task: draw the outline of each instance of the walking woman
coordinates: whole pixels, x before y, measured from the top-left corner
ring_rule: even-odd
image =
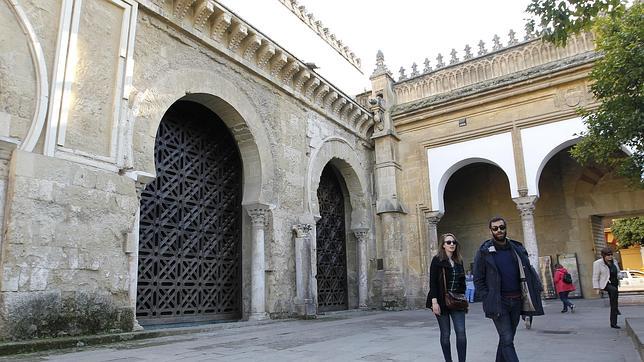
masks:
[[[428,297],[428,305],[436,316],[440,330],[440,344],[446,362],[452,362],[450,339],[450,318],[453,323],[456,336],[456,344],[459,362],[464,362],[466,358],[466,350],[467,342],[465,328],[465,315],[467,311],[467,306],[456,309],[450,309],[446,306],[445,295],[448,291],[462,296],[465,291],[465,276],[463,264],[460,252],[460,247],[456,238],[452,233],[442,234],[439,240],[439,252],[432,258],[430,269],[430,289]]]
[[[554,278],[555,288],[563,304],[563,308],[561,313],[566,313],[569,307],[573,314],[575,305],[569,300],[568,296],[570,292],[576,290],[571,278],[569,279],[565,277],[568,272],[562,265],[558,263],[555,266],[555,271]]]
[[[609,296],[610,306],[610,326],[617,329],[622,328],[617,325],[617,316],[619,312],[618,307],[618,294],[619,278],[618,280],[619,269],[613,259],[613,250],[609,247],[605,247],[601,249],[601,258],[597,260],[593,263],[593,275],[592,279],[594,288],[600,293],[602,290],[607,292]]]

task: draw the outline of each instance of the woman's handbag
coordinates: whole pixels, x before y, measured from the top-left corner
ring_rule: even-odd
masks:
[[[466,299],[464,294],[456,293],[449,291],[448,292],[445,274],[447,272],[443,268],[443,277],[445,296],[445,303],[446,307],[450,310],[467,310],[469,306],[468,302]]]

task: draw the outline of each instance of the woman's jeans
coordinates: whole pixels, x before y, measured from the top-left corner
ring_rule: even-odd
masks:
[[[444,311],[441,315],[435,317],[437,318],[440,330],[440,342],[444,357],[446,362],[452,362],[450,339],[450,316],[454,325],[454,329],[456,336],[456,343],[458,358],[459,362],[464,362],[466,359],[466,350],[467,342],[465,328],[465,311]]]
[[[465,295],[467,301],[471,303],[475,302],[474,301],[475,288],[466,288]]]
[[[618,305],[618,288],[610,283],[608,283],[604,289],[607,293],[608,291],[610,306],[610,322],[611,326],[617,325]]]
[[[499,316],[493,320],[499,336],[499,342],[497,347],[496,360],[498,362],[518,362],[519,360],[514,345],[514,338],[520,318],[522,303],[521,298],[511,298],[501,297],[501,312]]]
[[[559,292],[559,297],[563,304],[563,310],[567,310],[569,306],[570,307],[573,306],[573,303],[571,303],[568,297],[570,291],[562,291],[564,292]]]

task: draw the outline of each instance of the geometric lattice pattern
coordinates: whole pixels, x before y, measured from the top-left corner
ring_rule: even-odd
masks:
[[[317,193],[321,218],[316,224],[317,272],[318,310],[324,311],[348,309],[347,294],[346,239],[344,201],[343,193],[337,177],[331,166],[326,166],[322,173]]]
[[[177,102],[167,112],[160,124],[155,143],[155,158],[157,178],[146,187],[141,196],[137,305],[137,319],[143,323],[167,323],[222,319],[238,319],[241,314],[241,224],[242,170],[241,159],[234,139],[221,120],[207,108],[193,102]]]

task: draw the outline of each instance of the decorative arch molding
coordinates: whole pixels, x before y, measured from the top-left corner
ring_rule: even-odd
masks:
[[[444,213],[444,191],[449,178],[458,170],[467,165],[478,162],[483,162],[497,166],[505,173],[508,178],[512,198],[519,197],[516,169],[511,134],[507,132],[473,140],[427,149],[431,203],[431,210]]]
[[[587,130],[580,116],[572,119],[526,128],[521,130],[522,149],[524,157],[524,161],[526,178],[526,184],[528,191],[528,195],[534,195],[539,196],[539,191],[538,187],[541,174],[546,164],[555,154],[564,149],[577,143],[581,137],[581,133]]]
[[[138,94],[135,98],[133,112],[136,119],[133,132],[141,136],[133,138],[134,161],[135,168],[151,175],[155,175],[154,154],[154,144],[158,127],[163,116],[172,104],[180,100],[194,101],[210,109],[222,119],[233,135],[239,148],[243,164],[244,186],[242,203],[246,205],[255,204],[271,204],[273,193],[270,186],[274,177],[274,164],[269,139],[256,107],[248,96],[230,81],[213,73],[182,69],[167,74],[159,79],[153,86]]]
[[[17,0],[4,0],[11,9],[16,17],[19,24],[26,36],[32,59],[35,71],[36,79],[36,107],[31,125],[25,138],[19,148],[28,152],[32,152],[42,132],[46,120],[49,88],[48,80],[47,67],[43,50],[39,40],[35,31],[24,10],[19,4]]]
[[[356,150],[352,147],[348,141],[340,137],[331,136],[323,140],[320,147],[313,153],[307,171],[306,195],[305,200],[306,203],[305,208],[316,220],[320,217],[317,193],[320,177],[325,166],[329,163],[333,164],[342,176],[346,185],[349,195],[350,202],[352,210],[351,215],[351,224],[349,229],[369,228],[369,224],[367,214],[368,207],[365,196],[367,194],[366,189],[366,176],[356,154]]]

